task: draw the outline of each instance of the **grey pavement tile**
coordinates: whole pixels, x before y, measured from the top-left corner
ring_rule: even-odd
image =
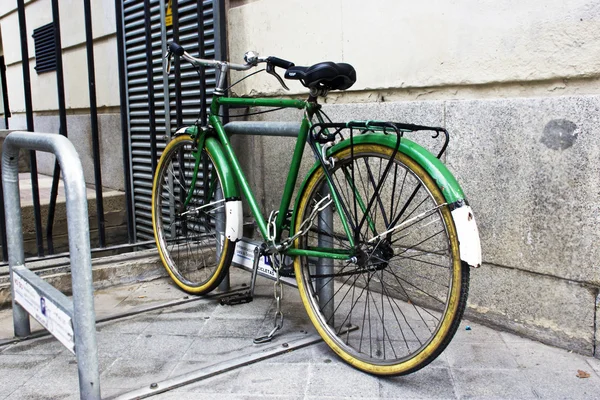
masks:
[[[586,357],[586,360],[588,363],[600,378],[600,359],[588,357]]]
[[[219,318],[212,318],[207,321],[200,333],[203,337],[229,337],[250,338],[254,338],[262,334],[260,330],[264,319],[264,315],[259,317],[249,318],[223,319]]]
[[[524,370],[524,374],[533,387],[533,391],[539,398],[556,399],[585,399],[600,398],[600,379],[595,375],[583,379],[577,377],[577,369],[567,369],[560,371],[536,368]],[[580,368],[589,373],[585,368]]]
[[[181,393],[195,393],[199,395],[198,397],[208,397],[206,396],[200,396],[200,394],[222,394],[231,393],[233,388],[233,382],[237,381],[239,372],[237,369],[232,371],[227,372],[192,383],[172,390],[172,392]],[[175,377],[190,372],[196,371],[202,368],[202,366],[194,362],[186,362],[179,362],[172,372],[170,378]]]
[[[137,338],[139,334],[134,334],[114,332],[103,332],[97,332],[96,339],[97,337],[97,347],[99,356],[121,356],[123,352],[130,348],[132,344]]]
[[[467,321],[463,321],[460,325],[455,335],[452,340],[452,342],[463,343],[478,343],[499,342],[503,341],[502,337],[499,332],[487,327],[480,325],[471,323]],[[468,325],[471,330],[465,330]]]
[[[160,311],[155,311],[136,315],[120,319],[97,324],[97,332],[114,332],[138,334],[144,331],[150,324],[156,320],[160,313]]]
[[[534,342],[529,343],[525,342],[510,342],[506,345],[514,355],[519,367],[530,368],[542,368],[548,370],[564,370],[571,369],[576,371],[578,369],[584,369],[589,365],[586,361],[585,357],[579,355],[575,353]]]
[[[161,313],[156,319],[147,326],[142,334],[182,335],[197,336],[207,321],[202,315],[197,315],[190,313]]]
[[[75,391],[67,389],[58,389],[45,392],[41,393],[34,388],[29,387],[27,388],[21,388],[20,390],[13,393],[9,396],[4,399],[7,400],[75,400],[80,399],[78,390]]]
[[[501,342],[492,342],[484,344],[456,343],[451,342],[444,352],[448,360],[450,368],[477,369],[514,369],[518,368],[517,361],[505,343]]]
[[[209,366],[215,363],[200,361],[190,361],[184,360],[178,362],[170,374],[169,379],[181,376],[190,373],[197,373]],[[214,377],[203,379],[197,382],[192,383],[173,390],[189,391],[185,389],[192,385],[203,384],[206,382],[213,380],[219,377],[223,377],[228,376],[232,379],[237,375],[237,371],[233,370]],[[222,378],[225,379],[230,379],[228,378]]]
[[[60,398],[66,394],[79,393],[78,367],[75,356],[71,352],[58,356],[53,360],[35,373],[35,376],[28,380],[19,390],[31,395],[48,396],[45,398]],[[99,374],[111,366],[115,359],[111,357],[99,357]]]
[[[44,354],[52,354],[57,355],[67,351],[63,344],[59,342],[56,338],[51,336],[29,340],[11,345],[2,352],[2,354],[21,354],[25,355]]]
[[[49,364],[58,356],[53,354],[41,355],[9,354],[3,354],[0,358],[0,399],[8,395],[24,385],[29,380],[42,369]]]
[[[449,369],[441,368],[426,368],[405,376],[393,377],[383,377],[379,379],[380,393],[380,398],[413,399],[457,399],[454,389],[453,381]]]
[[[308,386],[305,394],[308,396],[337,396],[341,398],[366,398],[379,396],[379,383],[377,378],[354,369],[346,364],[332,362],[329,364],[313,364],[309,365],[309,377]]]
[[[116,389],[132,390],[143,388],[157,382],[167,379],[171,372],[176,367],[177,361],[168,361],[168,358],[162,359],[147,359],[143,360],[126,358],[119,358],[102,373],[100,379],[101,383],[101,387]]]
[[[260,351],[259,347],[252,343],[252,339],[246,338],[229,337],[219,338],[209,337],[196,338],[181,359],[187,361],[196,361],[204,363],[208,365],[241,356],[241,355]]]
[[[214,318],[224,319],[233,318],[247,318],[264,316],[271,308],[271,304],[274,303],[273,293],[269,296],[255,296],[252,302],[232,306],[216,304],[212,316]]]
[[[139,360],[154,359],[176,361],[180,360],[188,350],[194,341],[195,337],[180,336],[147,334],[143,333],[131,342],[131,346],[125,349],[120,356],[127,358],[137,360],[143,362]]]
[[[304,397],[304,400],[327,400],[342,399],[346,397],[335,396],[337,395],[327,396],[316,396],[308,395]],[[381,399],[378,397],[361,397],[361,400],[376,400]]]
[[[201,298],[201,299],[187,303],[175,306],[165,308],[161,311],[160,316],[163,317],[173,314],[179,315],[180,314],[188,314],[199,317],[203,318],[209,316],[213,313],[215,308],[218,306],[218,302],[216,300]]]
[[[531,385],[521,370],[486,370],[464,369],[452,369],[451,371],[457,396],[461,399],[538,399],[539,397],[534,393]]]
[[[525,337],[517,335],[512,333],[499,331],[499,334],[506,343],[515,342],[537,343],[540,343]]]
[[[292,396],[302,395],[307,385],[309,365],[297,364],[272,364],[261,362],[240,369],[237,378],[232,383],[232,392],[240,394],[251,395]]]
[[[292,350],[269,359],[265,361],[271,364],[309,364],[313,362],[313,352],[311,348],[313,346],[308,346],[303,348]]]

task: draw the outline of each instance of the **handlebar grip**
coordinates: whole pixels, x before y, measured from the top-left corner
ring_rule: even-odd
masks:
[[[177,43],[176,42],[173,42],[169,43],[169,48],[170,52],[178,56],[183,56],[185,51],[183,47]]]
[[[292,62],[282,59],[275,57],[272,56],[268,57],[268,62],[269,62],[275,66],[278,67],[288,70],[287,69],[294,66],[296,65]]]

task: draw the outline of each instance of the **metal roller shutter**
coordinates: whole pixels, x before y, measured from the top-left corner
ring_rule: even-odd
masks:
[[[128,111],[131,155],[132,187],[134,208],[136,240],[153,240],[151,210],[152,169],[153,161],[151,143],[151,118],[149,118],[149,86],[146,59],[147,59],[144,0],[125,0],[123,4],[123,16],[128,97]],[[174,72],[172,69],[166,88],[162,61],[165,44],[173,39],[172,27],[165,28],[163,16],[165,11],[160,9],[168,0],[150,0],[151,41],[152,49],[152,82],[154,93],[156,152],[155,161],[159,158],[166,145],[167,139],[177,128],[177,113]],[[221,15],[215,8],[218,1],[206,0],[201,2],[202,14],[200,19],[197,11],[199,0],[178,0],[179,24],[179,43],[193,56],[200,57],[200,50],[198,40],[199,24],[204,29],[204,58],[211,59],[215,57],[215,27],[214,14]],[[195,69],[184,61],[181,65],[181,111],[184,125],[190,125],[199,119],[200,109],[200,79]],[[215,69],[207,69],[205,86],[207,95],[208,107],[215,85]],[[169,101],[165,103],[165,90]]]

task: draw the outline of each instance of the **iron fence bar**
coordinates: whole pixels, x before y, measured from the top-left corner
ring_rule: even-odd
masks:
[[[151,164],[152,174],[155,174],[157,163],[156,128],[155,107],[154,103],[155,99],[154,92],[153,69],[152,40],[151,17],[151,11],[150,0],[144,0],[144,23],[146,39],[146,67],[148,86],[148,107],[149,117],[151,157]]]
[[[56,72],[60,127],[59,133],[68,138],[66,112],[66,107],[64,87],[64,80],[62,56],[62,47],[60,31],[60,20],[58,0],[52,0],[52,8],[53,26],[55,38]],[[46,237],[48,245],[48,250],[50,254],[54,253],[53,238],[53,228],[60,175],[60,168],[57,160],[55,162],[48,214],[46,232]]]
[[[168,61],[163,56],[162,60],[163,72],[162,70],[163,87],[163,97],[165,121],[165,138],[167,142],[171,139],[171,131],[170,108],[169,74],[166,72],[166,68]],[[167,54],[167,30],[166,23],[163,23],[166,17],[166,13],[165,9],[167,0],[159,0],[160,12],[161,44],[161,54]]]
[[[124,37],[122,0],[115,0],[116,32],[118,55],[119,83],[121,118],[122,147],[124,178],[124,186],[126,197],[126,212],[128,239],[129,244],[135,242],[132,185],[130,159],[130,144],[129,139],[128,116],[129,111],[127,106],[128,102],[127,94],[126,81],[127,77],[125,69],[125,60]]]
[[[33,108],[32,104],[30,71],[29,66],[28,39],[27,34],[24,0],[17,0],[19,25],[20,29],[20,36],[23,76],[27,131],[34,132]],[[34,207],[34,215],[36,238],[37,256],[44,256],[44,250],[41,219],[42,221],[39,193],[39,188],[37,166],[37,159],[35,151],[29,151],[30,161],[30,170],[32,189],[32,195]]]
[[[200,75],[200,92],[201,100],[200,121],[202,126],[207,126],[207,112],[206,89],[206,69],[203,65],[199,67]],[[198,0],[197,5],[198,31],[199,33],[198,38],[199,58],[204,59],[205,57],[205,37],[204,32],[205,28],[204,21],[203,2]]]
[[[70,304],[68,298],[34,274],[27,270],[24,264],[24,255],[18,172],[18,155],[20,148],[26,148],[53,153],[62,168],[66,199],[73,295],[72,307],[60,307],[72,318],[74,331],[73,339],[79,374],[80,399],[100,399],[100,391],[93,292],[86,191],[85,182],[79,157],[69,139],[58,135],[20,132],[13,132],[5,139],[2,157],[2,179],[6,189],[6,219],[9,232],[9,255],[15,336],[25,336],[30,334],[29,314],[15,299],[14,277],[18,269],[20,276],[36,290],[47,294],[48,301],[54,300],[56,304]]]
[[[89,85],[90,110],[93,156],[95,190],[96,198],[96,213],[98,226],[99,246],[104,247],[106,246],[104,213],[103,200],[103,192],[101,168],[98,119],[97,108],[95,67],[91,9],[90,0],[84,0],[84,12],[86,36],[86,43]]]
[[[175,57],[175,77],[175,87],[176,109],[176,129],[180,128],[183,124],[182,95],[181,93],[182,89],[180,73],[180,57]],[[179,43],[179,13],[178,0],[173,0],[172,5],[172,29],[173,41]]]
[[[2,82],[2,90],[4,110],[5,126],[6,129],[9,129],[9,119],[11,116],[8,94],[7,84],[6,79],[6,68],[4,56],[0,56],[0,73],[1,77],[0,78]]]

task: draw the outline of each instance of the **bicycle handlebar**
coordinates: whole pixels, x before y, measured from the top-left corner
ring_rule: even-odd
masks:
[[[221,71],[222,77],[230,69],[241,71],[247,70],[258,65],[260,63],[267,63],[267,72],[276,77],[281,85],[287,90],[290,90],[285,84],[280,76],[275,72],[274,67],[279,67],[287,70],[295,65],[294,63],[274,56],[264,57],[259,57],[257,53],[253,52],[247,52],[244,57],[246,64],[236,64],[225,61],[203,59],[194,57],[187,53],[182,46],[175,42],[171,42],[168,46],[169,49],[166,55],[167,63],[166,73],[170,73],[171,65],[171,56],[174,54],[186,60],[195,66],[213,66]]]

